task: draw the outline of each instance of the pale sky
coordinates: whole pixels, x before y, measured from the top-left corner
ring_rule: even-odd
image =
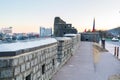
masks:
[[[96,22],[96,29],[109,29],[114,28],[120,26],[120,0],[0,0],[0,28],[13,26],[13,32],[39,32],[39,28],[40,26],[47,27],[53,27],[54,21],[54,17],[57,16],[61,17],[61,19],[62,19],[68,23],[72,23],[73,26],[79,30],[77,31],[84,31],[84,29],[92,29],[93,23],[93,19],[95,16]]]

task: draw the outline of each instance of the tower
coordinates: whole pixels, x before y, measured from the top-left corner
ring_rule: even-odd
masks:
[[[95,32],[95,19],[94,17],[93,23],[93,27],[92,32]]]

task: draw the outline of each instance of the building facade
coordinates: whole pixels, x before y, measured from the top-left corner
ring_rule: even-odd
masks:
[[[47,37],[51,37],[52,35],[52,28],[50,28],[40,27],[40,37],[42,38]]]

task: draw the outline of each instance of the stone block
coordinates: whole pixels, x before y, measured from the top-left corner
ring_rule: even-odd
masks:
[[[19,64],[25,63],[24,62],[24,56],[20,56],[22,57],[19,57]]]
[[[37,72],[39,67],[37,64],[35,67],[35,71]]]
[[[21,72],[23,72],[27,69],[25,69],[25,64],[22,64],[21,67]]]
[[[16,75],[20,74],[20,66],[16,66],[18,67],[15,67],[14,75]]]
[[[30,62],[26,62],[26,69],[29,69],[30,67]]]
[[[29,55],[26,55],[25,57],[25,61],[26,63],[29,59]]]
[[[23,76],[21,74],[17,76],[16,75],[16,80],[23,80]]]
[[[37,57],[34,62],[36,66],[38,63]]]
[[[41,77],[41,75],[42,75],[40,70],[35,74],[37,74],[37,78]]]
[[[33,75],[33,79],[31,80],[36,80],[37,78],[36,79],[36,75],[37,74]]]
[[[0,78],[6,78],[13,77],[13,71],[14,73],[13,68],[7,68],[0,71]]]
[[[37,59],[38,65],[40,62],[40,56],[38,56]]]
[[[33,72],[35,75],[36,71],[35,67],[33,67],[33,68]]]
[[[43,60],[43,56],[41,54],[40,60],[41,58],[41,63]]]
[[[8,59],[2,59],[4,60],[0,60],[0,68],[3,68],[11,66],[10,65],[10,60]]]
[[[42,80],[41,76],[40,78],[39,76],[38,80]]]
[[[33,52],[32,54],[32,58],[36,58],[36,52]]]
[[[38,68],[39,69],[41,69],[41,64],[37,64],[39,65]]]
[[[30,61],[33,57],[32,53],[29,55],[28,56],[28,57]]]
[[[14,58],[12,61],[12,66],[16,66],[20,63],[18,63],[18,58]]]
[[[34,60],[31,60],[31,67],[33,67],[35,65]]]
[[[24,78],[25,77],[29,75],[31,75],[32,69],[28,69],[30,70],[26,70],[23,74]]]

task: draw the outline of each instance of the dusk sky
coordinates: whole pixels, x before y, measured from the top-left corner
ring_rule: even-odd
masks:
[[[84,31],[84,29],[92,29],[94,16],[96,20],[96,29],[109,29],[114,28],[120,26],[120,0],[0,0],[0,28],[13,26],[13,32],[39,32],[39,27],[41,26],[46,27],[48,28],[53,27],[54,21],[54,17],[58,16],[62,19],[68,23],[72,23],[73,26],[79,30],[77,31]]]

